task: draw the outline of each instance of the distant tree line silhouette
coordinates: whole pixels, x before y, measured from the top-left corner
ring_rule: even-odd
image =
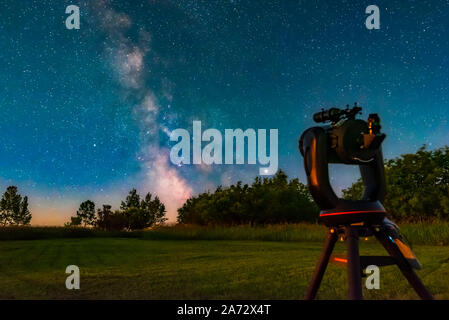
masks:
[[[232,225],[245,224],[254,225],[303,222],[316,222],[318,215],[318,209],[312,199],[307,186],[295,179],[288,181],[288,176],[280,169],[272,178],[264,178],[256,177],[251,185],[239,183],[226,188],[219,187],[212,193],[206,192],[190,198],[178,211],[178,222],[184,224],[211,225]]]
[[[415,222],[429,220],[449,220],[449,148],[448,146],[431,151],[426,150],[423,145],[415,154],[405,154],[391,160],[386,161],[385,167],[387,190],[386,199],[383,203],[389,215],[397,221],[404,221]],[[360,199],[363,192],[363,184],[360,179],[349,188],[342,191],[346,199]]]
[[[141,199],[136,189],[132,189],[129,193],[125,200],[121,202],[120,210],[113,211],[111,205],[105,204],[99,209],[95,210],[95,204],[92,200],[87,200],[81,203],[76,215],[72,217],[70,222],[66,223],[66,226],[89,226],[105,230],[117,231],[126,230],[137,230],[146,228],[163,223],[168,219],[165,217],[166,211],[165,206],[156,195],[153,199],[152,193],[147,193],[145,197]]]
[[[0,226],[15,225],[29,225],[32,218],[32,215],[28,208],[28,196],[22,197],[18,192],[18,188],[15,186],[9,186],[3,194],[0,203]]]

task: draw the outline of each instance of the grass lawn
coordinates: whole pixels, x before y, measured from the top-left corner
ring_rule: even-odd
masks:
[[[81,239],[58,239],[0,242],[0,298],[5,299],[218,299],[302,299],[322,246],[321,242],[299,242],[204,240],[151,240],[112,238],[85,238]],[[449,246],[415,245],[414,250],[424,267],[418,274],[437,299],[449,299]],[[414,299],[418,298],[395,266],[381,268],[381,289],[364,291],[366,299]],[[346,269],[330,264],[317,297],[321,299],[346,299]],[[79,266],[81,275],[81,290],[66,290],[65,285],[65,267],[72,264]],[[361,245],[361,254],[384,254],[384,249],[371,239]],[[343,253],[344,247],[340,242],[335,251]]]

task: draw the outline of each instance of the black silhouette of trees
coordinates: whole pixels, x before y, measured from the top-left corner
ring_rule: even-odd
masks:
[[[77,216],[82,224],[86,227],[87,226],[95,226],[96,221],[95,210],[95,206],[94,202],[90,200],[86,200],[80,204],[80,206],[77,212]],[[75,223],[77,222],[76,220]]]
[[[75,218],[71,216],[71,221],[66,224],[66,226],[80,226],[80,225],[96,227],[103,230],[111,230],[115,231],[128,230],[135,230],[144,229],[156,225],[164,223],[167,219],[165,218],[166,210],[164,205],[157,196],[153,199],[151,193],[147,193],[142,201],[136,189],[132,189],[129,193],[125,200],[121,202],[120,210],[113,211],[110,205],[104,204],[102,208],[98,209],[95,216],[95,203],[89,200],[82,202]]]
[[[31,219],[32,215],[28,208],[28,198],[26,195],[24,198],[19,194],[16,186],[9,186],[4,193],[0,201],[0,224],[4,226],[9,225],[26,225],[30,224]]]
[[[218,187],[214,193],[207,192],[191,198],[178,210],[178,222],[186,224],[211,225],[232,225],[245,224],[254,225],[303,222],[301,221],[315,222],[318,216],[318,210],[309,193],[308,188],[297,179],[288,180],[287,175],[280,169],[273,178],[264,178],[256,177],[251,186],[240,182],[227,188]]]

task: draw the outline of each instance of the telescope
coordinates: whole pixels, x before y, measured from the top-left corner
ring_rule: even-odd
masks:
[[[305,299],[315,299],[318,290],[329,260],[343,262],[348,271],[349,299],[362,299],[362,270],[371,265],[382,266],[397,265],[421,299],[434,299],[413,270],[422,268],[420,263],[402,237],[398,227],[386,217],[387,212],[381,203],[385,200],[386,189],[385,172],[381,144],[387,136],[381,132],[381,118],[375,113],[369,114],[367,121],[355,118],[361,113],[362,108],[355,103],[352,108],[339,109],[335,107],[315,113],[313,117],[314,121],[325,125],[312,127],[304,131],[299,140],[299,148],[302,155],[310,193],[320,209],[319,221],[325,224],[329,229],[325,244]],[[329,163],[337,163],[349,165],[358,165],[364,187],[362,199],[350,200],[339,198],[334,191],[329,180]],[[390,256],[359,256],[358,237],[369,237],[374,236],[385,248]],[[342,258],[331,256],[335,244],[339,236],[346,241],[347,256]]]
[[[304,164],[308,180],[309,189],[314,199],[321,211],[319,219],[327,225],[361,222],[366,220],[375,221],[381,221],[385,215],[385,210],[381,203],[385,196],[385,181],[384,166],[381,145],[386,136],[381,132],[380,117],[376,114],[370,114],[367,122],[354,117],[363,109],[356,104],[351,108],[342,109],[334,108],[313,114],[315,122],[332,122],[328,125],[307,129],[302,135],[299,142],[299,148],[304,160]],[[329,182],[328,163],[341,163],[351,165],[359,165],[362,180],[366,189],[361,200],[355,202],[338,198]]]

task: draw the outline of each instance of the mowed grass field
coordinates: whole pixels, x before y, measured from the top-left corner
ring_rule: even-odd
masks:
[[[204,240],[155,240],[127,238],[77,238],[71,239],[17,240],[0,242],[0,299],[303,299],[323,242],[314,241]],[[412,248],[425,268],[418,272],[423,281],[438,299],[449,299],[449,246],[416,245]],[[366,299],[414,299],[418,298],[395,266],[381,268],[381,289],[364,291]],[[346,269],[330,264],[318,295],[318,299],[347,299]],[[66,290],[65,285],[67,265],[77,265],[80,269],[80,290]],[[367,241],[361,241],[361,254],[385,254],[384,249],[371,238]],[[344,253],[344,247],[341,242],[336,245],[336,253]]]

